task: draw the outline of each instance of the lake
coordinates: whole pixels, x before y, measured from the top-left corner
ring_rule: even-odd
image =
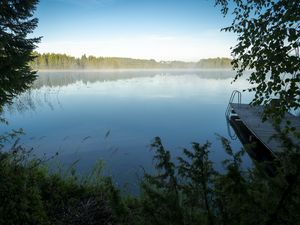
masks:
[[[212,151],[211,158],[220,169],[220,163],[226,156],[216,134],[224,136],[228,138],[227,125],[224,114],[232,91],[236,89],[241,90],[248,87],[247,81],[243,79],[231,84],[235,72],[228,70],[113,70],[111,71],[49,71],[39,72],[38,77],[31,90],[18,97],[12,105],[5,108],[4,116],[9,122],[8,127],[2,124],[0,131],[4,132],[13,129],[23,128],[26,134],[21,137],[21,143],[28,148],[33,148],[35,153],[39,155],[45,154],[49,157],[58,152],[59,156],[55,160],[62,164],[69,165],[78,159],[77,167],[79,171],[85,171],[92,168],[96,161],[101,160],[105,161],[105,173],[113,176],[114,180],[122,187],[127,186],[131,190],[136,188],[136,182],[142,167],[151,171],[153,154],[149,147],[153,138],[157,136],[161,137],[165,146],[175,156],[181,153],[182,148],[189,148],[192,142],[205,143],[208,139],[212,144]],[[243,94],[242,102],[249,102],[252,97],[248,94]],[[240,149],[241,143],[237,140],[232,142],[232,146],[236,149]],[[250,165],[249,157],[245,157],[245,165]]]

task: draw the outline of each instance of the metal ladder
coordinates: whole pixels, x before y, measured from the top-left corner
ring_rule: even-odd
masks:
[[[230,120],[229,119],[229,117],[231,113],[231,106],[230,104],[234,102],[232,101],[234,101],[236,94],[238,98],[238,102],[236,103],[241,104],[241,92],[237,90],[234,90],[231,95],[227,108],[225,114],[226,119]]]
[[[230,125],[230,117],[232,113],[231,102],[232,104],[235,99],[236,94],[237,96],[237,103],[240,104],[241,104],[241,92],[237,90],[234,90],[231,95],[227,108],[225,114],[227,125],[228,134],[232,140],[236,140],[237,138],[237,136],[233,130],[233,135],[231,130],[232,129]]]

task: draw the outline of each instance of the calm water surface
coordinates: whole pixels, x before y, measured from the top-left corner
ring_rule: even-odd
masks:
[[[6,108],[5,115],[9,122],[9,126],[1,125],[0,132],[7,131],[11,129],[23,128],[26,134],[21,139],[21,143],[29,147],[33,147],[37,154],[45,153],[50,156],[58,152],[59,156],[57,160],[66,165],[80,159],[77,165],[80,172],[90,169],[97,160],[104,160],[106,167],[106,172],[114,177],[115,181],[122,186],[127,183],[134,187],[137,174],[141,166],[147,169],[152,167],[152,153],[149,146],[154,137],[160,136],[167,149],[175,155],[180,154],[182,148],[189,148],[191,142],[198,142],[203,143],[208,139],[212,144],[212,160],[220,167],[219,163],[226,156],[216,135],[217,134],[228,137],[227,126],[224,114],[231,92],[236,89],[242,90],[247,87],[248,83],[244,80],[231,84],[235,72],[220,70],[187,70],[161,71],[155,70],[149,71],[127,70],[125,71],[73,71],[39,72],[39,76],[31,90],[16,99],[14,104]],[[241,146],[238,141],[233,141],[232,146],[238,150]],[[243,94],[243,102],[249,102],[251,96]],[[251,163],[247,157],[244,162]]]

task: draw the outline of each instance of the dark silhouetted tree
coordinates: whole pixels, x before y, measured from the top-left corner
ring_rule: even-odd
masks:
[[[13,97],[27,89],[34,80],[36,76],[34,71],[29,67],[28,62],[34,59],[32,52],[35,49],[36,45],[40,40],[40,38],[28,38],[28,34],[32,33],[36,27],[39,19],[33,18],[33,13],[39,0],[1,0],[0,3],[0,106],[7,102],[11,102]]]

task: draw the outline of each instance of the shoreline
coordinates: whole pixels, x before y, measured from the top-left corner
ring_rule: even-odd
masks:
[[[231,69],[233,68],[121,68],[117,69],[33,69],[38,72],[36,73],[55,72],[112,72],[135,71],[235,71]]]

